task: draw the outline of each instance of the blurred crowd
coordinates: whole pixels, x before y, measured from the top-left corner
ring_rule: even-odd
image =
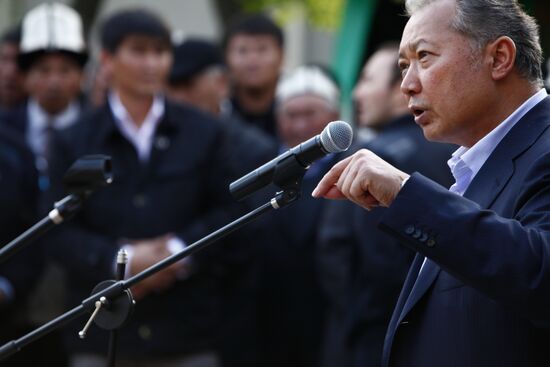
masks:
[[[98,283],[115,277],[117,252],[124,248],[130,257],[125,276],[131,277],[269,200],[278,189],[271,187],[238,202],[229,195],[228,184],[292,147],[320,133],[330,121],[339,120],[340,94],[338,81],[326,65],[308,64],[282,74],[285,41],[282,30],[267,16],[256,14],[234,20],[219,45],[207,39],[188,38],[174,45],[170,30],[161,17],[149,9],[133,8],[119,11],[102,20],[100,28],[101,53],[92,61],[85,43],[80,15],[68,6],[53,2],[31,9],[17,26],[3,33],[0,42],[0,241],[5,245],[45,215],[66,194],[62,176],[76,159],[92,153],[112,156],[114,182],[90,196],[76,217],[54,229],[0,265],[0,343],[20,337],[83,301]],[[288,207],[268,214],[215,244],[163,270],[131,288],[137,305],[128,322],[118,331],[117,366],[245,367],[250,366],[342,367],[379,365],[385,331],[414,253],[376,229],[382,208],[367,212],[348,202],[327,202],[309,197],[318,180],[345,154],[328,155],[312,165],[302,181],[302,198]],[[356,110],[356,138],[348,153],[367,147],[408,174],[417,171],[448,187],[452,182],[446,163],[454,147],[426,141],[409,113],[400,89],[397,43],[383,44],[366,62],[353,93]],[[88,318],[83,317],[33,343],[0,365],[25,366],[49,365],[79,367],[106,366],[109,333],[93,325],[84,341],[76,336]]]

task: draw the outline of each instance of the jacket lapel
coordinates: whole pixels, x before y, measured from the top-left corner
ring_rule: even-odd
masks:
[[[441,269],[437,264],[427,258],[426,261],[421,269],[411,290],[410,295],[406,301],[401,312],[398,320],[398,324],[401,323],[413,307],[422,297],[428,290],[433,283],[437,277]],[[425,257],[422,256],[422,262],[424,262]]]
[[[530,147],[548,126],[550,122],[547,117],[550,113],[550,97],[547,97],[528,112],[512,129],[497,146],[473,180],[466,191],[464,196],[479,204],[483,208],[489,208],[494,202],[511,177],[514,172],[514,159]]]

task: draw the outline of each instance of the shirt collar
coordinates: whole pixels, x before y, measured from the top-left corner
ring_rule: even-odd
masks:
[[[468,186],[499,143],[521,118],[548,95],[544,88],[528,99],[499,125],[470,148],[465,147],[461,147],[454,152],[448,163],[456,182],[450,189],[463,195]]]
[[[149,128],[150,125],[156,126],[160,121],[164,114],[165,107],[163,95],[155,95],[153,101],[152,105],[148,113],[140,127],[138,128],[136,123],[135,123],[122,103],[119,96],[116,92],[112,91],[108,97],[108,101],[118,126],[118,127],[134,134],[140,130]]]
[[[72,101],[63,111],[55,115],[51,115],[44,110],[34,98],[30,98],[27,105],[27,109],[29,118],[29,128],[35,130],[43,130],[50,126],[56,129],[62,129],[68,127],[76,121],[80,112],[80,105],[76,100]]]
[[[116,125],[120,131],[135,147],[141,160],[146,160],[149,156],[154,135],[157,127],[165,113],[165,103],[163,95],[155,95],[150,109],[143,122],[139,127],[133,120],[125,107],[122,103],[119,96],[116,92],[112,91],[107,98],[112,111]]]

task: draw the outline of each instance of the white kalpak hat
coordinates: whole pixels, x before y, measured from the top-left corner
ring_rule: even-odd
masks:
[[[339,102],[340,94],[339,90],[335,82],[320,68],[316,66],[300,66],[288,75],[282,78],[277,87],[276,96],[277,102],[280,103],[297,96],[304,95],[314,95],[323,98],[333,106],[337,107]]]
[[[50,52],[62,52],[74,57],[83,66],[87,59],[87,53],[83,35],[82,20],[78,13],[73,9],[61,3],[44,3],[34,8],[27,13],[22,21],[19,63],[22,68],[27,68],[35,57]]]

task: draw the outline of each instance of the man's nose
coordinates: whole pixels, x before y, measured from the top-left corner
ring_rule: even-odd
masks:
[[[421,90],[421,85],[420,81],[416,67],[410,66],[404,73],[401,85],[401,91],[406,95],[411,95],[419,93]]]

